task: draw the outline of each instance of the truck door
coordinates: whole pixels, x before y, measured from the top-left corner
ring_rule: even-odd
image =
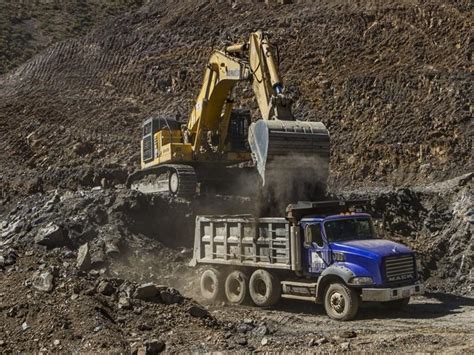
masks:
[[[321,229],[321,223],[312,223],[304,225],[304,247],[306,252],[307,258],[307,265],[309,273],[321,273],[324,269],[328,267],[330,263],[329,255],[330,255],[327,243],[324,239]]]

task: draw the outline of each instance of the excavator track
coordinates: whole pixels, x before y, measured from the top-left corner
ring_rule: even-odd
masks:
[[[167,193],[172,196],[187,198],[191,198],[196,194],[197,188],[197,179],[195,170],[192,166],[175,164],[166,164],[147,169],[138,171],[130,175],[127,180],[127,187],[141,192],[146,194],[161,193]]]
[[[175,174],[177,181],[176,190],[170,192],[174,195],[180,197],[191,197],[196,194],[197,186],[197,179],[195,170],[192,166],[184,165],[167,165],[175,170],[172,173],[170,180],[170,185],[174,184],[173,183],[173,174]],[[172,186],[170,186],[171,191]]]

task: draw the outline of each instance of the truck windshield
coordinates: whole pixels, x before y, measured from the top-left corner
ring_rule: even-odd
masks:
[[[355,240],[371,239],[375,238],[371,221],[369,218],[363,218],[359,218],[343,219],[325,222],[324,226],[328,242]]]

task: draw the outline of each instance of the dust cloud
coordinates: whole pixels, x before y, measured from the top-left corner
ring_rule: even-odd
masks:
[[[278,216],[284,215],[285,209],[288,204],[300,201],[311,201],[324,199],[326,192],[326,183],[328,176],[329,167],[327,161],[318,157],[295,155],[286,155],[268,163],[266,167],[265,178],[265,185],[261,187],[258,196],[259,215]]]

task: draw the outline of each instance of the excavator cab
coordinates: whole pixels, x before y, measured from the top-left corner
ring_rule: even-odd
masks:
[[[142,141],[141,145],[142,169],[145,164],[152,161],[160,154],[157,148],[155,140],[155,136],[158,132],[163,131],[167,131],[167,136],[173,137],[180,137],[181,130],[180,129],[181,124],[177,121],[173,119],[164,118],[150,117],[143,122],[142,129]]]
[[[233,151],[244,152],[249,151],[249,145],[247,139],[249,131],[249,127],[251,123],[251,116],[249,110],[241,109],[233,109],[231,113],[227,137],[228,142],[230,145],[230,150]]]

